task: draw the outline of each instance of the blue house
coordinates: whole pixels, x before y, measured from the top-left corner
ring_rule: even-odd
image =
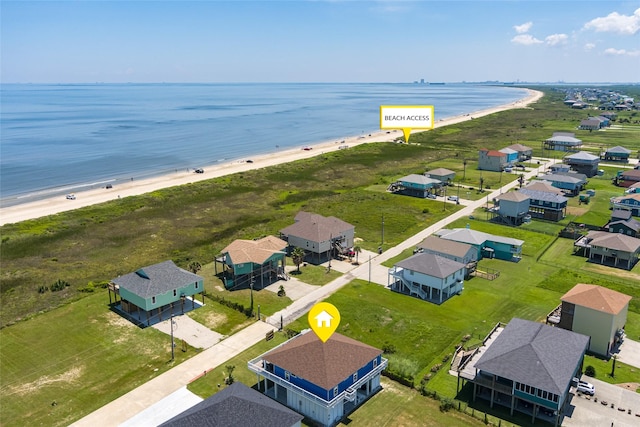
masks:
[[[519,159],[519,155],[518,151],[515,150],[508,147],[499,150],[500,152],[505,154],[506,156],[506,161],[507,165],[514,165]]]
[[[540,177],[541,180],[550,182],[552,186],[565,191],[567,193],[574,196],[578,194],[587,184],[586,176],[582,174],[565,173],[556,173],[554,174],[548,174]]]
[[[564,157],[563,162],[568,165],[574,170],[579,173],[585,174],[588,177],[592,177],[596,175],[598,170],[599,161],[599,157],[589,153],[582,151],[577,152],[577,153]]]
[[[383,358],[380,350],[335,332],[324,344],[311,330],[307,330],[277,347],[248,362],[248,369],[257,374],[259,390],[290,408],[323,426],[333,426],[367,399],[381,389],[380,375],[387,365],[387,359]]]
[[[426,198],[428,194],[432,192],[432,189],[439,187],[444,183],[438,179],[428,177],[424,175],[415,174],[411,174],[401,178],[394,184],[392,184],[393,191],[400,194],[416,197]]]
[[[501,221],[508,225],[517,226],[522,224],[530,208],[530,202],[529,198],[526,194],[515,191],[511,191],[500,195],[493,200],[497,203],[497,218]]]
[[[544,191],[538,190],[549,184],[538,181],[537,181],[519,190],[519,192],[529,197],[530,200],[529,213],[531,217],[554,221],[559,221],[565,218],[568,199],[558,192],[548,191]]]
[[[443,229],[438,231],[434,234],[445,240],[451,240],[468,244],[476,248],[477,254],[479,260],[483,258],[493,258],[512,261],[516,261],[520,259],[522,248],[524,241],[516,239],[494,235],[466,228],[458,228],[454,229]]]

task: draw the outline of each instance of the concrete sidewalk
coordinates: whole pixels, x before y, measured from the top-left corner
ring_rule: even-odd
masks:
[[[369,275],[371,270],[371,281],[386,286],[387,282],[386,275],[388,269],[380,264],[396,256],[408,248],[414,248],[425,238],[456,220],[471,215],[475,210],[494,198],[518,185],[516,180],[488,194],[480,200],[470,202],[462,209],[430,226],[396,246],[387,250],[380,255],[368,252],[359,254],[360,265],[349,264],[352,268],[333,281],[301,296],[286,308],[267,318],[265,323],[257,322],[155,378],[90,414],[72,425],[89,427],[102,426],[115,426],[123,423],[186,385],[197,376],[220,365],[263,339],[267,332],[289,324],[303,315],[313,306],[355,279],[369,280]],[[537,168],[525,174],[525,178],[530,179],[538,174]],[[549,166],[553,161],[541,165],[541,169]],[[344,262],[341,269],[349,269]]]

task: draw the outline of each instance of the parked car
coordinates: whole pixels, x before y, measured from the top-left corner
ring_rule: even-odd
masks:
[[[458,201],[458,196],[448,196],[447,199],[451,201]]]
[[[77,197],[73,194],[67,194],[66,197],[67,200],[75,200],[76,198]]]
[[[437,196],[434,194],[429,193],[428,195],[427,193],[427,198],[432,199],[437,199]]]
[[[247,162],[245,163],[253,163],[253,160],[249,159],[245,161]]]
[[[107,189],[111,189],[113,188],[112,184],[107,184],[105,188]]]
[[[304,149],[302,150],[308,151],[312,150],[312,147],[308,146],[306,146],[302,148]]]
[[[204,173],[204,169],[200,168],[196,168],[194,171],[195,173],[199,173],[200,174]]]
[[[577,385],[576,390],[581,393],[593,396],[595,392],[595,388],[594,385],[588,382],[583,381],[579,381]]]

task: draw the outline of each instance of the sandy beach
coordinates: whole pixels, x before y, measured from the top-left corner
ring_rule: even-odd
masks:
[[[366,135],[328,141],[310,145],[310,150],[298,149],[290,149],[254,157],[247,159],[203,167],[205,173],[198,173],[183,171],[146,179],[135,180],[116,184],[111,189],[99,188],[75,193],[76,200],[67,200],[63,195],[15,205],[0,209],[0,225],[8,224],[41,217],[121,198],[143,194],[165,188],[196,182],[249,170],[262,168],[312,157],[328,152],[365,143],[392,141],[403,135],[401,130],[392,131],[382,130]],[[463,115],[437,120],[434,127],[437,128],[511,109],[525,107],[541,98],[543,92],[528,90],[528,96],[515,102]],[[437,119],[437,108],[435,112]]]

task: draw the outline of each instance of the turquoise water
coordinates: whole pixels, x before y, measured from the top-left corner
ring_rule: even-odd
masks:
[[[70,192],[127,179],[144,177],[262,154],[328,140],[354,136],[379,130],[379,105],[435,105],[435,120],[512,102],[525,96],[524,89],[459,84],[438,86],[410,84],[136,84],[18,85],[1,85],[0,158],[0,196],[4,205],[63,191]]]

